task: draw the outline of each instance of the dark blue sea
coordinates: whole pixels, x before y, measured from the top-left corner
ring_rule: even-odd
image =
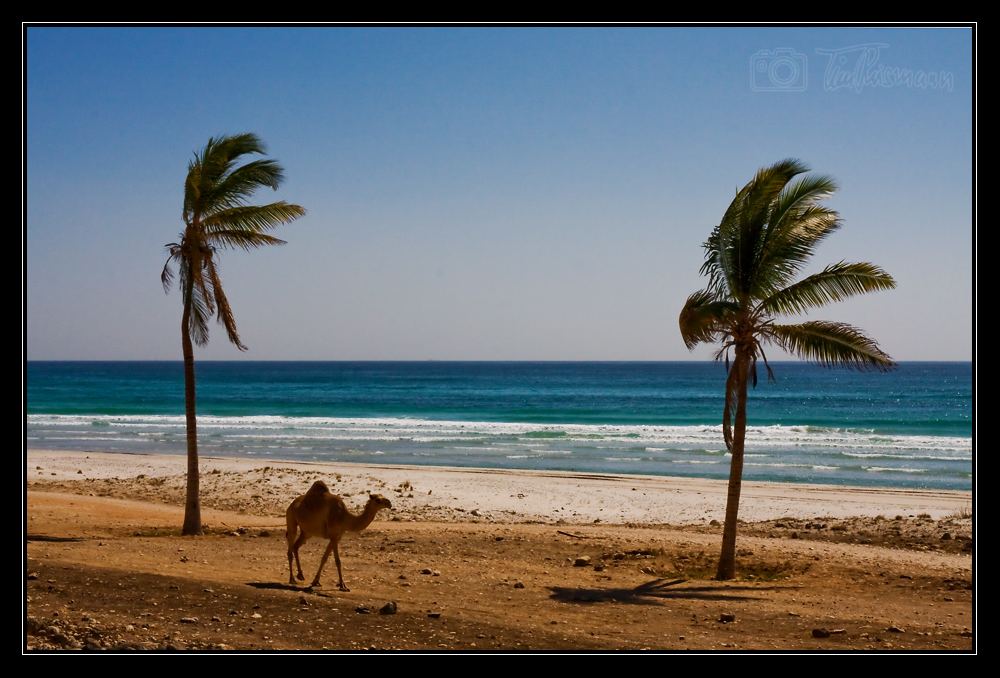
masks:
[[[317,461],[526,469],[727,478],[729,463],[722,435],[725,367],[717,362],[254,362],[197,362],[199,446],[202,455]],[[744,479],[770,481],[970,490],[973,476],[973,371],[971,363],[905,363],[888,375],[835,371],[795,362],[771,363],[778,383],[761,382],[750,392]],[[26,369],[27,448],[184,454],[185,447],[183,368],[181,362],[27,362]]]

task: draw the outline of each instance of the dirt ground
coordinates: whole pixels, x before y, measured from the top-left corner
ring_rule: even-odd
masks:
[[[936,520],[918,516],[835,519],[792,517],[740,526],[738,580],[713,581],[722,526],[542,523],[479,517],[459,510],[425,516],[418,510],[383,512],[364,532],[347,535],[340,546],[348,592],[338,591],[336,566],[331,557],[319,588],[289,584],[283,514],[290,497],[278,489],[252,496],[239,492],[204,491],[205,536],[180,537],[182,513],[179,481],[140,477],[130,479],[30,481],[25,497],[25,650],[277,650],[544,651],[734,650],[738,651],[975,650],[972,523],[967,515]],[[311,581],[325,544],[314,539],[301,549],[306,582]],[[357,510],[364,497],[345,493],[348,505]],[[407,497],[408,488],[398,487],[387,497]]]

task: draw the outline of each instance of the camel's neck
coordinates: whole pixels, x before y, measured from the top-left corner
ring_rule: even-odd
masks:
[[[378,511],[378,507],[374,503],[370,501],[366,505],[362,513],[356,516],[349,513],[346,521],[346,530],[353,532],[359,532],[367,528],[375,518]]]

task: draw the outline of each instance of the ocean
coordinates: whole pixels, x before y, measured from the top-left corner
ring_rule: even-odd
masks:
[[[728,478],[729,461],[721,431],[726,368],[717,362],[222,362],[196,362],[200,455],[290,460],[548,470]],[[750,391],[744,479],[750,480],[868,486],[971,490],[973,474],[973,406],[971,362],[905,362],[893,373],[877,374],[825,369],[798,362],[774,362],[775,384],[768,384],[761,364],[759,385]],[[30,362],[26,362],[26,448],[181,454],[186,453],[182,362]]]

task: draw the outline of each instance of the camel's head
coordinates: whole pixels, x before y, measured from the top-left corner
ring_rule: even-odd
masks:
[[[374,506],[376,511],[383,509],[391,509],[392,506],[390,500],[379,494],[370,494],[368,504],[370,506]]]

